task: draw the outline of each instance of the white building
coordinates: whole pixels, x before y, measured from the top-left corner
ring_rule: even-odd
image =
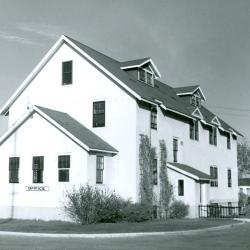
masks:
[[[104,55],[66,36],[62,36],[20,86],[0,110],[1,114],[9,117],[9,129],[0,139],[0,158],[1,164],[0,187],[0,217],[55,219],[65,219],[62,209],[63,193],[66,189],[75,185],[88,183],[92,185],[107,186],[125,198],[130,198],[134,201],[139,201],[139,150],[140,134],[148,135],[159,154],[159,140],[165,139],[168,152],[168,173],[173,186],[176,199],[182,200],[190,205],[190,217],[198,217],[198,205],[215,203],[223,205],[236,205],[238,201],[238,181],[236,148],[238,132],[204,107],[205,96],[199,86],[191,86],[180,88],[173,88],[159,81],[160,73],[152,60],[148,58],[124,62],[120,62]],[[156,189],[159,176],[159,165],[154,171]]]

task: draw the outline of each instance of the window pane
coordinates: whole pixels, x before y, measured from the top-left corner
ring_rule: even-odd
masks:
[[[178,180],[178,195],[180,196],[184,196],[184,180]]]
[[[93,105],[93,127],[104,127],[105,125],[105,101],[100,101],[102,102],[94,102]]]
[[[67,84],[71,84],[72,82],[72,61],[66,61],[68,62],[63,62],[62,65],[62,83],[63,85]]]
[[[10,157],[9,160],[9,183],[19,183],[19,157]]]
[[[58,179],[59,177],[59,182],[69,182],[69,170],[67,169],[59,169],[58,175],[59,173]]]
[[[103,183],[103,178],[104,162],[104,156],[97,156],[96,161],[96,183],[101,184]]]
[[[43,183],[43,177],[44,161],[44,157],[42,156],[35,156],[37,157],[33,157],[33,167],[32,165],[33,173],[33,183]]]

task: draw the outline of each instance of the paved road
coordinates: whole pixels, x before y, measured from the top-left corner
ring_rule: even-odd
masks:
[[[149,250],[178,249],[182,250],[197,249],[209,250],[213,249],[228,250],[250,250],[250,223],[248,223],[243,225],[220,231],[210,232],[202,232],[195,235],[169,236],[157,236],[129,238],[103,239],[74,239],[66,238],[56,239],[52,238],[28,237],[4,236],[0,236],[0,250],[29,250],[33,249],[40,250],[40,249],[47,250],[73,250],[77,249],[96,250],[119,250],[124,249]]]

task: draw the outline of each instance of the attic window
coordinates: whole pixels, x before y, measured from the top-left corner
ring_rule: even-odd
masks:
[[[192,94],[191,99],[190,101],[193,106],[195,106],[200,107],[201,105],[201,97],[197,95],[193,95]]]
[[[65,85],[72,84],[72,61],[64,61],[66,62],[62,62],[62,85]]]
[[[138,80],[139,80],[148,84],[152,86],[153,86],[153,75],[150,71],[140,68],[139,67],[138,74]]]

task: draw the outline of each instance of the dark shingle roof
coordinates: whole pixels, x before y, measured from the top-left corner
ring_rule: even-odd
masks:
[[[38,106],[35,106],[52,119],[58,124],[79,140],[84,144],[88,146],[92,151],[96,150],[103,151],[109,151],[115,153],[119,152],[113,147],[91,131],[66,113],[57,111],[42,107]]]
[[[204,180],[210,180],[210,176],[207,174],[198,170],[187,165],[186,164],[176,163],[169,162],[169,164],[174,166],[181,170],[182,170],[198,177],[199,179]]]
[[[239,184],[237,185],[242,186],[250,186],[250,178],[240,178],[239,180]]]
[[[199,87],[199,85],[193,85],[195,86],[190,86],[178,87],[174,88],[174,89],[177,94],[180,93],[178,94],[184,93],[188,93],[192,92],[191,93]]]
[[[199,85],[183,87],[179,88],[173,88],[168,85],[157,80],[154,80],[155,88],[141,82],[133,76],[129,74],[124,70],[121,69],[121,65],[125,62],[120,62],[97,51],[69,37],[66,37],[70,40],[91,57],[105,68],[137,94],[148,101],[155,102],[155,99],[161,101],[167,108],[178,112],[188,116],[192,116],[193,109],[191,108],[191,104],[185,102],[176,94],[176,90],[180,89],[185,90],[193,90],[199,86]],[[204,116],[205,122],[211,123],[212,119],[215,115],[204,107],[202,107],[201,112]],[[224,129],[228,130],[229,128],[233,129],[220,119],[222,125]],[[143,59],[138,59],[138,61],[145,60]],[[239,134],[236,130],[234,130]]]

